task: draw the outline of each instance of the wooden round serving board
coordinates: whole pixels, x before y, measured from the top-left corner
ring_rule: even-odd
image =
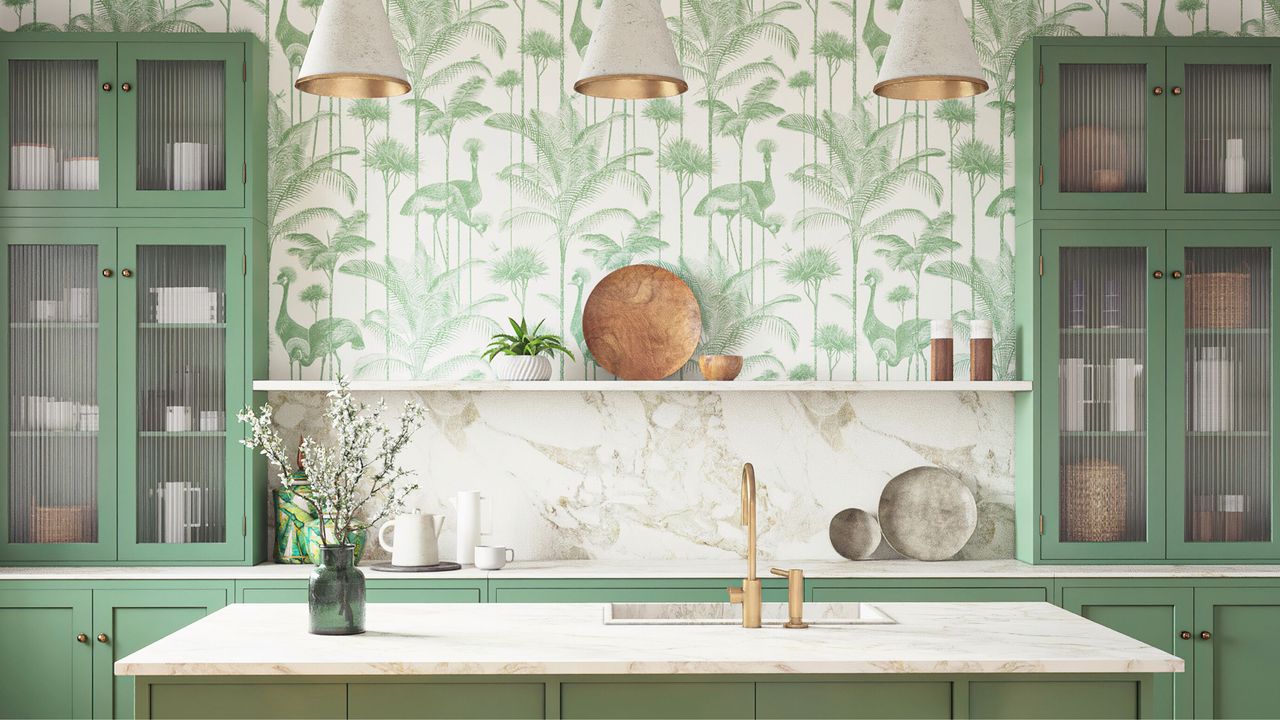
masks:
[[[618,378],[625,380],[660,380],[676,372],[691,358],[700,337],[701,317],[699,306],[692,292],[680,278],[670,271],[654,266],[640,264],[618,269],[603,278],[592,291],[583,310],[582,331],[589,350],[597,363]]]

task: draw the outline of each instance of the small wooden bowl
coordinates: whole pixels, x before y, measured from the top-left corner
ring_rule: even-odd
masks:
[[[698,357],[698,362],[701,373],[705,379],[715,381],[732,381],[739,375],[743,366],[743,356],[737,355],[702,355]]]

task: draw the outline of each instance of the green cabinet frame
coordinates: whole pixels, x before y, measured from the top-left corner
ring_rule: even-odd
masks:
[[[1195,655],[1194,670],[1196,718],[1274,718],[1280,710],[1280,685],[1276,679],[1276,668],[1280,666],[1280,588],[1223,587],[1219,588],[1196,588],[1195,593]]]
[[[0,34],[0,96],[8,97],[8,60],[92,59],[98,61],[98,140],[100,171],[99,190],[16,191],[0,186],[0,207],[17,210],[19,214],[38,216],[52,208],[88,217],[94,208],[128,216],[179,216],[178,209],[202,208],[227,218],[247,215],[265,221],[266,49],[251,33],[203,33],[189,41],[175,42],[172,33],[47,33],[35,41],[26,33]],[[151,60],[211,60],[225,63],[225,188],[217,191],[138,190],[136,180],[138,91],[122,92],[123,82],[136,86],[137,62]],[[0,137],[10,144],[8,109],[0,113]],[[0,178],[9,178],[9,157],[0,158]],[[112,90],[101,89],[108,82]]]
[[[7,151],[0,159],[0,208],[9,207],[115,207],[117,200],[116,176],[117,154],[117,92],[100,90],[103,83],[116,84],[117,66],[116,43],[109,40],[50,44],[42,38],[38,41],[29,39],[31,35],[6,33],[12,42],[0,42],[0,97],[8,99],[10,95],[9,62],[15,60],[95,60],[98,68],[97,90],[98,118],[99,185],[97,190],[10,190],[9,185],[11,156]],[[6,99],[6,107],[0,111],[0,139],[7,148],[12,144],[9,107]]]
[[[97,538],[91,543],[42,544],[9,542],[10,495],[6,483],[0,486],[0,560],[29,562],[108,561],[116,558],[117,516],[115,481],[117,469],[117,438],[115,423],[105,422],[100,425],[98,441]],[[9,336],[10,300],[7,285],[10,274],[10,247],[20,245],[93,245],[97,247],[99,268],[114,268],[117,261],[117,234],[115,228],[49,228],[22,226],[1,228],[5,242],[0,243],[0,277],[5,279],[6,288],[0,295],[0,364],[0,397],[10,398],[10,359]],[[98,304],[98,400],[101,417],[114,418],[118,400],[115,373],[117,345],[116,280],[99,274],[97,278]],[[0,477],[8,478],[10,470],[9,443],[20,438],[10,426],[10,413],[4,412],[0,417]]]

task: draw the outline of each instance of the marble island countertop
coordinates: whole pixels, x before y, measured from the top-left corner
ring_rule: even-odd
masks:
[[[1183,578],[1280,577],[1280,565],[1032,565],[1010,559],[1002,560],[926,562],[907,560],[761,560],[762,564],[803,569],[808,579],[1021,578],[1036,579],[1105,577],[1114,578]],[[720,560],[558,560],[515,562],[500,571],[483,571],[470,566],[458,571],[438,573],[385,573],[361,566],[370,580],[528,580],[547,579],[729,579],[742,577],[746,562],[738,557]],[[255,566],[188,566],[0,567],[0,580],[271,580],[306,579],[313,566],[265,563]]]
[[[243,604],[228,606],[114,663],[115,674],[155,676],[666,674],[830,673],[839,674],[945,673],[1154,673],[1183,671],[1183,660],[1046,603],[875,603],[896,624],[815,626],[800,631],[773,627],[751,630],[737,626],[605,625],[603,604],[369,604],[365,635],[339,637],[309,635],[306,605]]]

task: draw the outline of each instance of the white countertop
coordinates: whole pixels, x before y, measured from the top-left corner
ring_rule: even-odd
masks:
[[[760,560],[760,565],[804,569],[807,578],[836,579],[1020,578],[1035,579],[1070,578],[1280,578],[1280,565],[1030,565],[1014,560],[925,562],[906,560],[840,561],[826,560]],[[361,566],[370,580],[414,580],[659,579],[701,579],[740,578],[745,570],[744,559],[720,560],[562,560],[515,562],[500,571],[482,571],[470,566],[459,571],[436,573],[385,573]],[[313,566],[264,563],[253,567],[197,566],[131,567],[0,567],[0,580],[271,580],[306,579]]]
[[[459,675],[745,673],[1147,673],[1183,671],[1183,660],[1047,603],[874,603],[898,623],[889,625],[815,626],[803,630],[679,625],[620,626],[603,624],[603,604],[368,604],[366,634],[355,636],[318,636],[307,633],[308,614],[305,604],[241,604],[228,606],[114,663],[116,675],[188,676],[329,675]]]

